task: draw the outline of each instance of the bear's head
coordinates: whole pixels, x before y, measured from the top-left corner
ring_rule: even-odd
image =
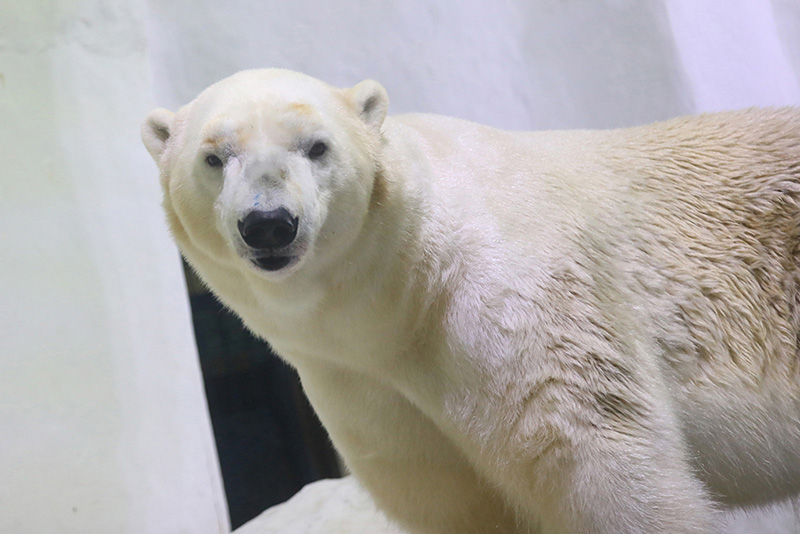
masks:
[[[281,69],[243,71],[213,85],[175,114],[163,109],[152,110],[141,127],[144,144],[160,168],[166,214],[175,237],[185,256],[196,266],[205,262],[250,271],[270,280],[280,280],[311,264],[317,269],[342,256],[354,244],[366,220],[375,179],[382,124],[388,108],[387,92],[376,82],[367,80],[350,89],[336,89],[310,77]]]

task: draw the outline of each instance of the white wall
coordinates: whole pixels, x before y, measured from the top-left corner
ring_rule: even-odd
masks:
[[[141,6],[135,2],[0,2],[0,220],[0,526],[2,534],[80,534],[221,533],[229,530],[178,256],[161,220],[159,187],[154,169],[138,138],[139,123],[153,101]]]
[[[512,129],[610,127],[639,124],[691,112],[763,104],[800,104],[800,4],[795,0],[500,0],[496,1],[228,0],[0,0],[0,234],[3,243],[0,265],[0,532],[129,533],[224,532],[228,526],[176,250],[167,236],[160,211],[156,172],[138,141],[138,124],[150,106],[179,107],[213,81],[243,68],[278,66],[301,70],[341,86],[372,76],[388,87],[392,112],[421,111],[444,113]],[[740,518],[730,532],[789,532],[795,519],[786,511],[768,527],[752,527]]]
[[[165,106],[175,108],[191,100],[201,88],[240,69],[275,66],[300,70],[337,85],[349,86],[369,76],[382,82],[389,92],[392,112],[424,111],[453,115],[509,129],[604,128],[639,124],[687,113],[749,106],[797,103],[800,54],[800,4],[792,0],[662,0],[537,0],[459,1],[393,0],[384,2],[297,0],[291,2],[231,0],[221,3],[211,0],[149,0],[148,32],[157,98]]]
[[[175,0],[168,2],[150,1],[149,31],[158,99],[173,108],[190,100],[201,87],[243,68],[278,66],[304,71],[336,85],[348,86],[370,76],[382,82],[389,92],[392,112],[424,111],[453,115],[511,129],[618,126],[656,120],[692,111],[692,99],[678,60],[666,11],[660,2],[622,2],[577,0],[503,1],[464,0],[460,2],[407,0],[377,2],[308,0],[253,2],[246,0]]]

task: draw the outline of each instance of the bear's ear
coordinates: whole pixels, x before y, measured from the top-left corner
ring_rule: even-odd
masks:
[[[163,153],[171,133],[170,131],[174,115],[174,113],[162,108],[158,108],[151,111],[147,116],[141,128],[141,136],[145,146],[153,159],[158,163]]]
[[[350,100],[356,111],[365,123],[378,132],[388,112],[388,96],[386,91],[381,84],[372,80],[365,80],[348,90],[348,95]]]

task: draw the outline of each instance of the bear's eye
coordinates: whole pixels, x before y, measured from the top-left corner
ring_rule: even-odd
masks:
[[[214,168],[218,168],[223,166],[223,162],[222,161],[218,156],[211,154],[212,155],[208,155],[205,159],[206,164],[210,167]]]
[[[318,159],[325,155],[328,149],[328,147],[326,143],[322,141],[317,141],[312,145],[308,151],[308,157],[311,159]]]

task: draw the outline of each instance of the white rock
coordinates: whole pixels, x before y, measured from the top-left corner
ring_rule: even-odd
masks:
[[[238,534],[353,534],[359,533],[380,534],[405,534],[402,530],[390,523],[386,518],[375,506],[369,496],[351,476],[340,479],[324,480],[307,485],[289,501],[271,508],[235,531]]]
[[[235,534],[408,534],[389,522],[375,506],[366,491],[361,488],[352,476],[340,479],[323,480],[308,485],[287,502],[273,507],[235,531]],[[788,534],[797,532],[800,525],[795,508],[790,501],[763,509],[732,511],[724,514],[722,534]]]

